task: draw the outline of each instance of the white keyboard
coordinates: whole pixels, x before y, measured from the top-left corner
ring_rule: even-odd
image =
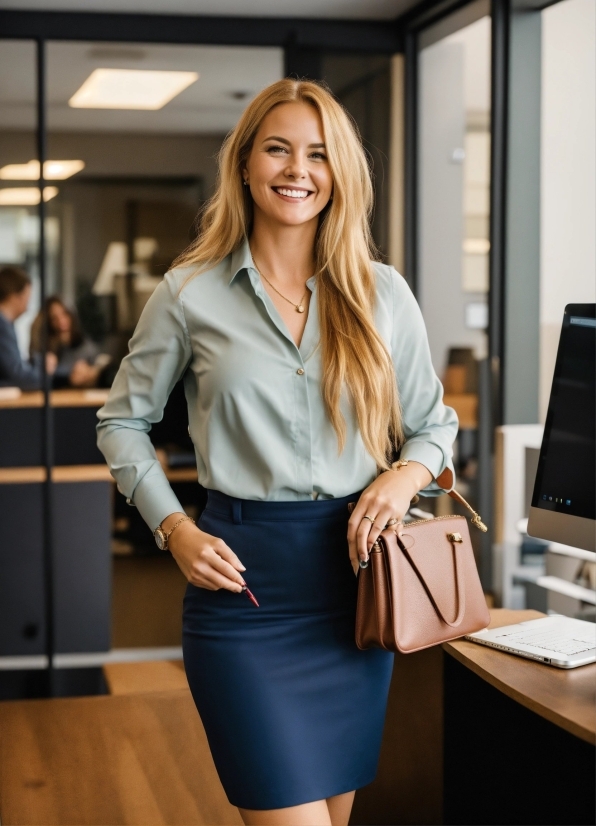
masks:
[[[563,654],[570,655],[577,654],[594,649],[596,645],[596,637],[591,638],[587,635],[579,634],[570,635],[562,633],[556,634],[548,631],[523,631],[499,637],[500,641],[508,645],[522,644]]]

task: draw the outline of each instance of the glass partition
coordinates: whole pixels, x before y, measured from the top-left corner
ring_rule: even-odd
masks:
[[[39,165],[37,161],[37,126],[36,45],[28,41],[0,40],[0,516],[3,528],[2,550],[0,556],[0,698],[17,695],[38,679],[43,668],[46,639],[43,565],[44,551],[43,462],[43,406],[41,357],[30,359],[30,328],[40,306],[39,237]],[[6,657],[29,657],[38,668],[32,679],[19,670],[5,671],[2,665]],[[55,268],[59,242],[56,226],[49,217],[46,222],[49,269]],[[47,203],[55,196],[52,186],[48,185],[44,192]]]
[[[419,298],[427,326],[433,363],[444,384],[446,402],[457,410],[460,422],[457,451],[458,490],[477,507],[479,409],[484,400],[480,398],[479,363],[487,356],[489,216],[490,162],[490,18],[485,16],[459,28],[446,21],[421,34],[419,58],[418,224]],[[451,507],[441,499],[436,504],[436,508]]]
[[[0,266],[22,267],[32,280],[31,298],[25,312],[16,319],[15,328],[21,353],[24,358],[29,358],[29,327],[39,308],[39,277],[38,254],[39,229],[38,216],[39,191],[37,185],[39,166],[37,162],[36,127],[36,51],[34,42],[7,40],[0,41]],[[58,242],[55,224],[47,222],[50,264],[54,266]],[[56,194],[52,187],[47,187],[45,194],[46,202]],[[2,377],[0,381],[4,384],[10,379]]]

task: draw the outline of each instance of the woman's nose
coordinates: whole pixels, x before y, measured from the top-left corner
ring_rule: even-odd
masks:
[[[285,174],[289,177],[296,179],[300,178],[304,178],[306,174],[304,157],[299,156],[292,156],[290,159],[285,171]]]

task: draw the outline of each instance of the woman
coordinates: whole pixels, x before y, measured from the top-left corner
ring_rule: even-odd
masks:
[[[159,545],[168,547],[189,582],[184,603],[183,649],[187,676],[225,790],[246,824],[318,826],[347,824],[355,789],[372,781],[376,771],[393,657],[384,650],[359,651],[353,643],[357,570],[384,525],[402,519],[414,494],[440,492],[432,478],[451,468],[451,447],[458,427],[454,412],[442,405],[442,388],[432,369],[425,330],[418,307],[405,282],[392,268],[372,262],[368,221],[373,191],[363,149],[351,120],[326,89],[316,83],[284,79],[267,88],[254,99],[222,147],[218,188],[202,217],[201,233],[149,300],[105,406],[99,413],[99,444],[123,493],[132,500],[154,532]],[[155,457],[147,431],[160,417],[170,390],[183,375],[200,482],[209,491],[208,503],[197,527],[185,517]],[[392,471],[390,463],[395,447],[408,462]],[[247,600],[246,582],[261,606]],[[349,519],[348,504],[358,502]]]
[[[46,299],[45,310],[48,319],[49,331],[48,351],[57,355],[58,363],[54,376],[54,386],[96,387],[101,372],[109,361],[109,357],[100,353],[99,346],[83,335],[77,316],[64,303],[58,296],[54,295]],[[43,351],[42,342],[42,331],[45,311],[41,310],[36,317],[32,325],[30,351],[32,356]]]

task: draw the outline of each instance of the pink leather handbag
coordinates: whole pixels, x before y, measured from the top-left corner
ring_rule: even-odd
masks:
[[[356,645],[361,649],[376,647],[407,653],[430,647],[485,628],[489,624],[490,618],[477,570],[466,519],[462,516],[452,515],[402,524],[384,530],[371,550],[368,567],[359,571],[356,629]],[[450,496],[467,507],[473,514],[471,522],[481,530],[487,531],[479,516],[459,494],[451,490]]]

